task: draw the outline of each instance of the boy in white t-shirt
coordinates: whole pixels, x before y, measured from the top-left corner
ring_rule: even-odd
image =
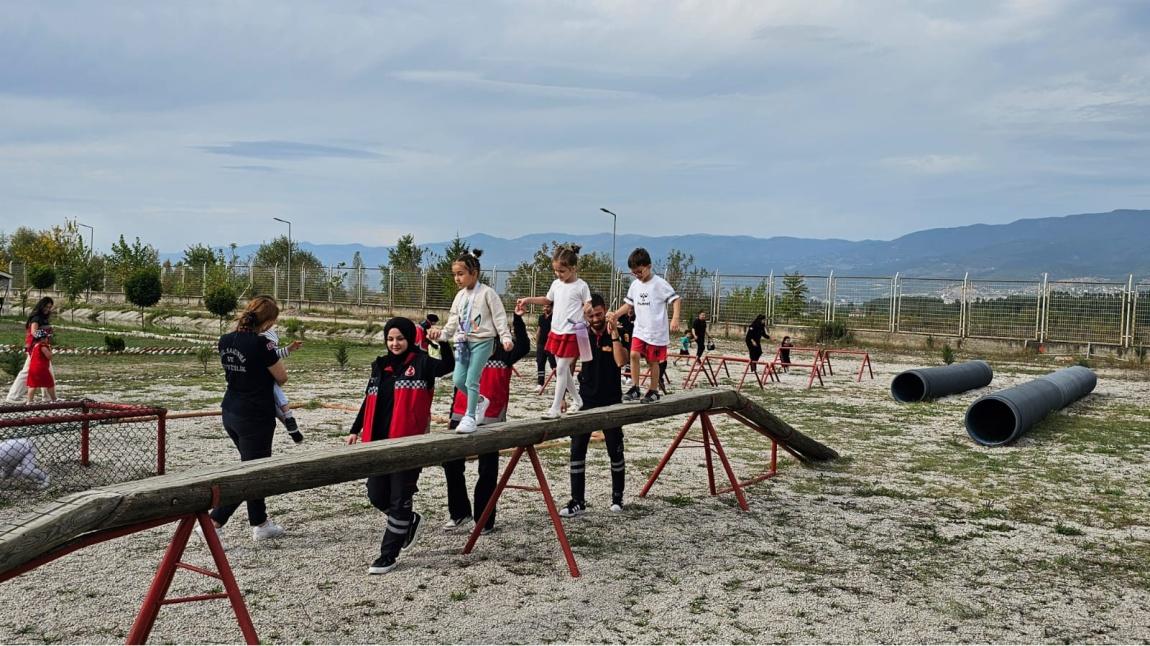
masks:
[[[663,278],[653,273],[651,257],[645,248],[637,248],[628,256],[628,267],[636,278],[630,285],[623,304],[615,313],[616,317],[633,311],[634,329],[630,351],[631,369],[636,383],[623,397],[623,403],[651,403],[659,400],[660,364],[667,360],[667,348],[670,340],[669,329],[679,329],[681,301],[674,288]],[[641,359],[646,359],[650,374],[649,389],[644,396],[637,385]],[[672,316],[669,324],[667,317],[667,304],[672,304]]]

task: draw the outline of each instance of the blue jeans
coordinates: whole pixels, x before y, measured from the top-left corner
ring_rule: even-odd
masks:
[[[467,415],[474,418],[479,398],[479,385],[482,372],[494,349],[494,339],[487,339],[480,341],[467,341],[467,351],[457,352],[457,358],[453,374],[453,382],[456,389],[467,394]]]

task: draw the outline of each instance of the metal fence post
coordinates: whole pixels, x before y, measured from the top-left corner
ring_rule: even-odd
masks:
[[[302,305],[306,300],[306,281],[307,271],[305,267],[301,267],[300,272],[301,276],[300,281],[300,295],[299,300]]]
[[[273,267],[273,297],[277,302],[279,301],[278,284],[278,262]]]
[[[969,317],[968,303],[969,281],[969,272],[964,273],[963,283],[960,296],[961,300],[960,305],[959,338],[966,338],[969,325],[968,321]]]
[[[1039,294],[1039,301],[1036,324],[1036,339],[1040,344],[1044,341],[1048,319],[1049,307],[1048,278],[1048,273],[1043,273]]]
[[[900,272],[896,272],[893,278],[892,277],[890,332],[895,334],[899,329],[899,321],[901,298],[900,277]]]
[[[826,304],[824,308],[824,322],[828,323],[834,321],[834,271],[832,270],[828,273],[826,289]]]
[[[389,314],[394,315],[394,272],[390,267],[388,270],[388,302]]]
[[[207,282],[206,278],[207,264],[205,263],[201,265],[201,297],[206,297]]]

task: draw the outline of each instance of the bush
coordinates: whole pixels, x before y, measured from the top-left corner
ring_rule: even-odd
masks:
[[[219,354],[217,348],[210,346],[202,346],[197,350],[196,355],[197,360],[202,364],[204,370],[204,374],[208,374],[208,365],[213,359],[218,358]]]
[[[1087,368],[1092,368],[1092,364],[1088,357],[1080,357],[1075,361],[1075,365]]]
[[[7,374],[14,377],[19,373],[25,361],[26,357],[22,352],[5,352],[0,357],[0,368]]]
[[[204,304],[207,310],[216,316],[220,318],[221,330],[222,330],[224,322],[238,306],[238,296],[235,289],[228,284],[215,286],[204,297]]]
[[[350,358],[347,343],[338,342],[335,347],[334,357],[340,370],[346,370],[348,366]]]
[[[944,343],[941,353],[943,362],[947,365],[951,365],[955,360],[955,352],[948,343]]]
[[[283,320],[283,329],[288,339],[304,339],[306,329],[302,321],[296,318],[287,318]]]
[[[53,267],[45,265],[31,265],[27,271],[27,278],[32,287],[41,290],[50,288],[56,283],[56,272]]]
[[[122,337],[109,335],[105,335],[104,339],[105,347],[109,352],[123,352],[126,346],[125,340]]]
[[[158,303],[162,295],[162,283],[158,268],[144,268],[133,271],[124,283],[124,290],[127,300],[141,309],[141,325],[144,326],[143,308],[150,307]]]
[[[844,322],[840,321],[823,322],[817,329],[816,342],[821,343],[834,342],[850,338],[850,333]]]

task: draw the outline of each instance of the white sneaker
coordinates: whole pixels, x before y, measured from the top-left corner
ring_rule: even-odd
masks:
[[[194,531],[198,537],[202,540],[205,546],[208,545],[203,529],[199,524],[195,524]],[[216,528],[216,533],[219,540],[224,551],[228,551],[228,546],[224,542],[220,532],[222,528]]]
[[[467,434],[475,432],[477,429],[476,419],[471,416],[464,416],[456,428],[456,433],[463,434]]]
[[[612,504],[609,508],[611,512],[617,513],[621,513],[623,511],[623,507],[621,503],[616,502]]]
[[[573,413],[581,410],[583,406],[583,402],[581,396],[577,392],[572,394],[572,405],[574,409]]]
[[[269,519],[262,525],[256,526],[252,528],[252,534],[253,540],[258,541],[269,539],[278,538],[285,534],[284,528]]]
[[[557,419],[561,417],[561,411],[553,409],[550,409],[544,413],[542,417],[545,419]]]
[[[442,529],[445,531],[453,531],[468,521],[473,520],[469,515],[458,519],[450,519],[442,525]]]
[[[480,396],[480,398],[476,408],[475,418],[478,424],[482,424],[485,418],[488,407],[489,409],[490,401],[487,397]]]

